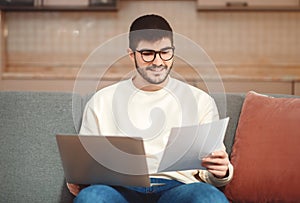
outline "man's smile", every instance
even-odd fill
[[[146,70],[158,73],[164,72],[166,69],[167,71],[167,67],[163,66],[159,66],[161,67],[148,67]]]

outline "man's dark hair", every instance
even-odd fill
[[[129,46],[134,52],[139,42],[143,40],[151,42],[154,42],[162,39],[163,38],[168,38],[172,41],[171,42],[173,46],[173,32],[171,27],[167,21],[162,17],[157,15],[152,14],[150,15],[145,15],[138,18],[132,23],[130,27],[129,38]]]

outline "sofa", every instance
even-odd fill
[[[65,203],[72,202],[73,197],[67,190],[62,166],[55,137],[56,134],[72,134],[77,133],[80,126],[82,113],[89,96],[83,96],[71,93],[45,92],[9,92],[1,91],[0,96],[0,178],[1,183],[0,188],[0,202],[12,203],[21,202],[44,202],[42,203],[60,202]],[[226,115],[221,115],[221,117],[230,116],[230,121],[226,133],[224,142],[226,146],[227,152],[231,155],[235,139],[236,130],[239,122],[241,111],[246,94],[226,94]],[[219,94],[212,94],[218,107],[224,107],[224,103]],[[290,95],[280,95],[276,97],[292,98],[297,97]]]

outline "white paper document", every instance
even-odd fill
[[[201,166],[201,159],[205,157],[213,152],[217,150],[224,149],[223,141],[229,120],[229,117],[223,119],[209,123],[200,125],[191,126],[176,128],[172,128],[168,143],[165,150],[160,164],[158,170],[158,172],[174,171],[194,169],[206,169]]]

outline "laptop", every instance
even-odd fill
[[[134,138],[118,136],[98,136],[74,135],[58,134],[56,138],[61,158],[65,176],[67,182],[75,184],[102,184],[109,185],[132,186],[150,187],[150,182],[144,148],[143,140],[139,138]]]

